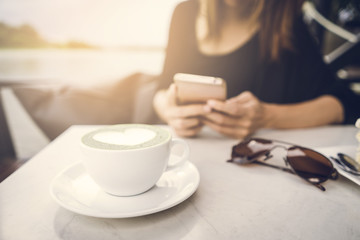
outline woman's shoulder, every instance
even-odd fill
[[[189,1],[184,1],[179,3],[175,8],[173,12],[171,21],[170,30],[170,37],[172,37],[172,39],[182,38],[187,35],[192,34],[194,26],[195,26],[195,22],[197,11],[197,1],[193,0],[187,0]]]
[[[182,18],[187,15],[192,14],[192,15],[197,12],[198,5],[198,1],[196,0],[188,0],[180,2],[178,5],[177,4],[174,10],[173,16],[176,18],[176,17],[180,17]]]
[[[181,1],[181,2],[177,4],[175,9],[182,10],[187,10],[192,9],[198,7],[198,0],[184,0],[186,1]]]

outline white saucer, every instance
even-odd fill
[[[196,167],[192,163],[187,162],[181,167],[165,172],[155,186],[147,192],[139,195],[128,197],[119,197],[108,194],[101,190],[97,184],[90,178],[81,162],[79,162],[64,170],[55,177],[50,186],[50,193],[57,203],[68,210],[81,214],[95,217],[112,218],[123,218],[139,216],[155,213],[172,207],[182,202],[192,195],[196,190],[200,181],[200,176]]]

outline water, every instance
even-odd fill
[[[30,84],[39,82],[62,84],[74,86],[80,86],[97,85],[108,82],[116,81],[134,72],[142,72],[152,74],[159,74],[162,69],[164,54],[162,51],[148,51],[100,50],[67,50],[45,49],[32,49],[30,50],[0,50],[0,87],[2,81],[11,82],[22,81]],[[21,159],[27,159],[39,151],[49,143],[49,140],[25,111],[19,101],[9,89],[4,88],[0,89],[0,96],[2,99],[10,131],[17,157]]]
[[[55,83],[77,85],[90,85],[120,79],[125,76],[134,72],[142,72],[152,74],[157,74],[161,73],[164,56],[164,51],[154,51],[106,50],[73,50],[51,49],[17,49],[15,50],[0,50],[0,81],[23,81],[32,82],[43,81],[51,83]]]

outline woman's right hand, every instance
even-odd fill
[[[177,105],[176,100],[176,87],[173,83],[167,90],[161,90],[157,92],[154,98],[153,102],[154,108],[160,118],[173,128],[176,134],[182,137],[193,137],[199,133],[203,126],[201,121],[200,116],[206,114],[204,108],[205,104]]]

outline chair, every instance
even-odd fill
[[[4,107],[4,103],[2,93],[2,87],[11,85],[8,83],[4,83],[4,82],[0,84],[0,183],[25,162],[25,159],[18,159],[16,153],[15,149],[8,124],[8,120],[5,111]]]
[[[15,157],[15,152],[10,133],[3,105],[2,94],[0,90],[0,138],[0,160],[6,157]]]
[[[135,73],[118,80],[113,83],[86,88],[80,88],[61,85],[37,84],[32,84],[10,81],[0,81],[0,88],[8,88],[32,121],[42,132],[48,140],[52,140],[72,125],[81,124],[97,125],[127,123],[142,123],[155,124],[160,122],[152,107],[152,99],[158,87],[157,76],[141,73]],[[27,160],[20,157],[17,150],[13,132],[9,130],[9,114],[7,114],[1,96],[4,91],[0,91],[0,182],[20,166]],[[29,131],[29,129],[24,129],[24,131]]]

